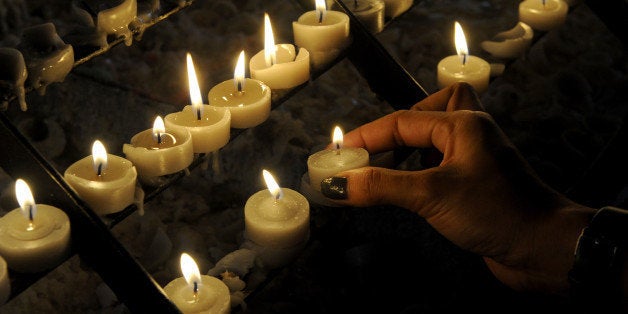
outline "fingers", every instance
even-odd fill
[[[467,83],[461,82],[449,86],[433,94],[411,107],[411,110],[430,111],[445,111],[468,110],[484,111],[483,107],[473,87]]]

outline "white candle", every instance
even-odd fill
[[[349,17],[343,12],[327,10],[325,0],[316,0],[316,10],[306,12],[300,16],[296,22],[293,22],[293,32],[295,44],[300,47],[307,49],[310,54],[310,59],[311,65],[315,68],[319,67],[333,61],[350,42],[349,37],[350,32],[349,21]]]
[[[9,297],[10,297],[11,291],[10,280],[6,261],[4,260],[2,256],[0,256],[0,305],[5,304]]]
[[[84,158],[74,163],[65,170],[64,174],[64,178],[69,185],[73,188],[81,199],[87,203],[93,211],[100,215],[104,215],[114,213],[122,210],[134,202],[135,189],[137,178],[137,173],[135,168],[129,160],[118,156],[107,153],[103,144],[97,140],[92,147],[92,155]]]
[[[203,104],[191,54],[187,53],[187,66],[191,105],[185,106],[182,111],[169,114],[165,117],[165,126],[171,130],[177,130],[181,132],[189,131],[192,137],[193,149],[194,153],[207,153],[217,151],[228,143],[230,138],[231,116],[230,111],[224,108],[213,106]]]
[[[231,127],[236,128],[249,128],[260,124],[266,120],[270,115],[271,103],[271,89],[261,81],[252,79],[245,78],[244,57],[244,51],[241,51],[234,73],[234,79],[222,82],[211,89],[208,94],[208,101],[210,105],[222,108],[227,108],[231,114]]]
[[[385,2],[382,0],[341,0],[346,6],[364,25],[371,33],[378,33],[382,31],[384,27],[385,15]]]
[[[509,30],[499,33],[491,40],[482,42],[481,47],[492,55],[498,58],[505,58],[507,59],[521,57],[529,47],[531,43],[534,33],[533,28],[522,22],[518,22],[516,26]]]
[[[308,81],[310,76],[310,55],[308,51],[301,47],[297,54],[294,46],[290,44],[274,44],[274,38],[268,14],[265,14],[265,45],[264,49],[253,56],[249,62],[249,68],[251,72],[251,77],[263,82],[272,89],[288,89],[302,84]]]
[[[525,0],[519,4],[519,20],[524,23],[530,26],[535,30],[544,31],[548,31],[557,28],[565,22],[569,6],[562,0]]]
[[[123,145],[123,151],[127,159],[131,161],[136,168],[140,179],[147,183],[157,177],[175,173],[188,167],[193,162],[193,151],[192,138],[189,131],[176,129],[166,129],[160,116],[156,118],[152,129],[148,129],[136,134],[131,138],[130,143]]]
[[[101,42],[101,47],[107,47],[108,44],[106,39],[107,35],[115,35],[115,37],[124,37],[126,46],[130,46],[132,44],[133,34],[128,25],[135,20],[137,16],[137,0],[125,0],[117,6],[98,12],[97,18],[97,28],[102,37]]]
[[[0,82],[7,85],[16,95],[22,111],[27,111],[27,105],[25,99],[25,92],[24,83],[27,77],[27,70],[22,53],[18,49],[4,47],[0,47],[0,67],[4,71],[0,71]],[[7,108],[8,104],[8,101],[3,99],[0,108]]]
[[[228,287],[220,280],[214,277],[205,275],[201,276],[198,267],[192,257],[185,253],[182,253],[180,261],[181,267],[184,277],[180,277],[172,281],[165,286],[164,290],[169,299],[184,313],[224,314],[230,312],[230,295]]]
[[[337,125],[334,129],[332,138],[334,144],[334,148],[320,151],[309,156],[307,162],[310,185],[313,189],[320,192],[322,180],[331,177],[340,172],[357,168],[364,167],[369,165],[369,154],[364,148],[355,148],[343,147],[343,136],[342,131]]]
[[[457,82],[466,82],[473,86],[478,93],[482,93],[488,89],[490,73],[490,65],[484,60],[478,57],[469,55],[465,37],[459,22],[455,22],[455,44],[458,55],[449,56],[441,60],[437,66],[437,82],[440,89],[448,86]]]
[[[268,171],[264,170],[263,172],[268,190],[261,190],[251,196],[246,202],[244,210],[245,220],[245,236],[253,242],[261,246],[273,248],[287,248],[294,247],[306,241],[309,235],[309,221],[310,213],[309,204],[306,198],[295,190],[280,187]]]
[[[66,259],[70,251],[70,224],[68,216],[61,210],[52,206],[41,204],[36,204],[28,186],[23,180],[19,179],[16,182],[16,195],[20,207],[11,211],[0,219],[0,255],[4,257],[9,268],[19,272],[32,273],[52,269]]]
[[[384,0],[385,4],[385,16],[391,18],[395,18],[397,17],[408,10],[412,5],[413,4],[413,0]]]

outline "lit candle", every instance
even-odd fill
[[[148,129],[136,134],[131,138],[130,143],[123,145],[123,151],[127,159],[131,161],[136,168],[140,179],[145,183],[150,184],[152,180],[158,177],[178,172],[188,167],[193,162],[193,151],[192,138],[189,131],[176,129],[166,129],[162,118],[158,116],[155,120],[152,129]]]
[[[391,18],[395,18],[397,17],[408,10],[412,5],[413,4],[413,0],[384,0],[385,4],[385,16]]]
[[[124,0],[123,2],[116,6],[98,12],[97,19],[97,28],[99,33],[101,33],[101,47],[107,47],[108,44],[106,39],[107,35],[113,35],[116,37],[124,37],[126,46],[130,46],[132,44],[133,36],[132,32],[129,27],[129,24],[135,20],[137,16],[137,0]]]
[[[11,291],[10,282],[7,265],[6,261],[0,255],[0,305],[5,304],[8,299],[10,295]]]
[[[230,138],[231,114],[229,110],[220,107],[205,105],[202,100],[196,73],[191,55],[187,53],[187,67],[189,88],[191,104],[184,107],[182,111],[169,114],[165,117],[165,124],[168,129],[182,132],[189,131],[192,137],[193,149],[194,153],[207,153],[217,151],[228,143]]]
[[[129,160],[118,156],[107,153],[105,147],[100,141],[96,140],[93,144],[92,149],[92,155],[79,160],[68,167],[64,174],[64,178],[69,185],[75,190],[80,198],[87,203],[93,211],[100,215],[104,215],[120,211],[134,202],[135,189],[137,178],[137,173],[135,168]]]
[[[316,0],[316,9],[305,13],[300,16],[296,22],[293,22],[293,32],[295,44],[308,50],[310,54],[310,62],[314,68],[324,65],[335,59],[343,49],[347,47],[350,42],[349,37],[350,30],[349,23],[349,18],[345,13],[337,11],[331,11],[326,9],[326,4],[324,0]]]
[[[544,31],[548,31],[558,27],[565,22],[569,6],[562,0],[525,0],[519,4],[519,20],[524,23],[530,26],[535,30]]]
[[[516,26],[509,30],[498,33],[491,41],[484,41],[481,43],[481,47],[492,55],[498,58],[516,58],[522,56],[528,48],[530,46],[534,33],[533,29],[525,23],[518,22]]]
[[[231,114],[231,127],[236,128],[248,128],[253,127],[262,123],[269,117],[271,106],[271,89],[261,81],[252,79],[245,78],[245,70],[244,51],[242,51],[239,56],[234,73],[234,79],[222,82],[211,89],[208,94],[208,101],[211,106],[222,107],[227,108]]]
[[[309,204],[306,198],[296,191],[286,188],[280,188],[271,174],[267,171],[263,169],[263,174],[268,190],[261,190],[251,196],[247,201],[244,208],[245,224],[245,237],[257,244],[264,247],[277,248],[288,248],[297,246],[307,240],[309,233],[309,221],[310,213]]]
[[[484,60],[478,57],[469,55],[466,40],[462,29],[459,23],[455,21],[455,44],[458,55],[449,56],[441,60],[437,66],[437,80],[439,88],[443,88],[457,82],[466,82],[473,86],[478,93],[482,93],[487,90],[490,76],[490,65]]]
[[[385,2],[381,0],[341,0],[346,6],[364,25],[371,33],[378,33],[382,31],[384,27],[385,14]]]
[[[201,275],[197,265],[192,257],[186,253],[182,253],[180,260],[181,269],[184,277],[180,277],[172,281],[165,286],[164,290],[169,299],[184,313],[196,313],[215,314],[230,313],[230,295],[228,287],[220,280],[211,276]]]
[[[25,92],[24,83],[27,77],[27,71],[24,59],[22,54],[19,50],[12,48],[0,47],[0,67],[4,71],[0,71],[0,85],[8,86],[16,95],[22,111],[27,111],[27,105],[25,99]],[[0,108],[6,109],[8,105],[8,100],[2,99],[2,104]]]
[[[320,151],[309,156],[307,162],[310,184],[313,189],[319,192],[321,191],[321,184],[322,180],[331,177],[340,172],[357,168],[364,167],[369,165],[369,154],[364,148],[357,148],[343,147],[343,136],[341,128],[337,126],[334,129],[332,138],[334,148]]]
[[[310,76],[310,55],[308,51],[302,47],[299,50],[297,55],[294,45],[290,44],[281,44],[275,45],[272,27],[268,14],[264,14],[265,28],[265,34],[264,49],[253,56],[248,63],[252,78],[263,82],[272,89],[288,89],[302,84],[308,81]]]
[[[17,179],[15,186],[17,199],[20,207],[11,211],[0,219],[0,255],[5,258],[9,268],[19,272],[32,273],[51,269],[65,260],[70,252],[70,224],[68,216],[61,210],[52,206],[41,204],[36,204],[28,186],[22,179]]]

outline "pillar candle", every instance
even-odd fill
[[[261,81],[252,79],[245,78],[244,59],[244,51],[241,51],[234,73],[234,79],[222,82],[211,89],[208,94],[208,101],[211,106],[226,108],[231,112],[231,127],[236,128],[249,128],[260,124],[266,120],[270,115],[271,103],[271,89]]]
[[[126,46],[130,46],[132,44],[133,34],[128,25],[135,20],[137,16],[137,0],[124,0],[123,2],[116,6],[98,12],[97,19],[97,26],[98,32],[102,34],[101,47],[107,47],[108,44],[106,39],[107,35],[113,35],[116,37],[124,37]]]
[[[265,14],[265,40],[264,49],[253,56],[249,62],[249,68],[251,72],[251,77],[263,82],[272,89],[287,89],[295,87],[308,81],[310,76],[310,55],[308,51],[301,47],[297,54],[294,46],[290,44],[281,44],[275,45],[272,27],[268,14]]]
[[[27,105],[25,99],[25,89],[24,84],[27,77],[27,71],[25,62],[22,53],[17,49],[5,47],[0,47],[0,66],[3,70],[0,73],[0,85],[8,86],[16,96],[20,105],[20,109],[23,111],[27,111]],[[0,108],[7,108],[8,104],[8,100],[4,99],[1,99],[1,104]]]
[[[188,167],[193,162],[193,151],[192,138],[190,132],[186,130],[172,129],[165,129],[163,120],[158,115],[152,129],[148,129],[136,134],[131,138],[130,143],[123,145],[123,151],[127,159],[131,161],[136,168],[140,179],[147,183],[154,178],[178,172]]]
[[[203,104],[200,89],[191,55],[187,53],[187,63],[188,77],[191,105],[185,106],[182,111],[169,114],[165,117],[165,125],[168,129],[182,132],[189,131],[191,135],[193,148],[194,153],[208,153],[218,150],[228,143],[230,138],[231,114],[229,110],[221,107],[211,106]]]
[[[53,206],[42,204],[36,204],[28,186],[23,180],[19,179],[16,182],[16,195],[20,207],[11,211],[0,219],[0,255],[4,257],[9,268],[18,272],[31,273],[39,272],[51,269],[58,265],[66,259],[70,251],[70,224],[68,216],[61,210]]]
[[[6,261],[4,260],[2,256],[0,256],[0,306],[6,302],[10,296],[11,293],[10,280]]]
[[[525,0],[519,4],[519,20],[524,23],[530,26],[535,30],[544,31],[548,31],[557,28],[565,22],[569,6],[562,0]]]
[[[247,201],[244,208],[245,224],[245,234],[248,239],[261,246],[275,248],[288,248],[296,246],[306,240],[309,235],[309,221],[310,213],[309,204],[306,198],[295,190],[280,187],[268,171],[263,170],[264,177],[268,190],[261,190],[251,196]]]
[[[122,210],[134,202],[135,189],[137,178],[137,173],[135,168],[129,160],[112,154],[107,154],[105,147],[100,141],[96,140],[92,147],[92,155],[79,160],[68,167],[64,173],[64,178],[69,185],[73,188],[81,199],[87,203],[93,211],[100,215],[104,215],[114,213]]]
[[[211,276],[201,275],[197,265],[191,256],[186,253],[182,253],[180,261],[181,267],[184,277],[180,277],[172,281],[165,286],[164,290],[169,299],[184,313],[224,314],[230,312],[230,295],[228,287],[220,280]]]
[[[439,88],[443,88],[457,82],[466,82],[473,86],[478,93],[482,93],[488,89],[490,73],[490,64],[481,58],[469,55],[465,37],[462,29],[459,23],[455,21],[455,44],[458,55],[449,56],[441,60],[437,66],[437,81]]]
[[[413,0],[384,0],[385,4],[385,16],[391,18],[395,18],[397,17],[408,10],[412,5],[413,4]]]
[[[498,58],[507,58],[505,59],[516,58],[522,56],[530,46],[534,33],[533,28],[522,22],[518,22],[516,26],[509,30],[499,33],[491,40],[484,41],[481,43],[481,47],[492,55]]]
[[[317,152],[308,157],[307,163],[310,185],[313,189],[319,192],[321,191],[321,184],[322,180],[331,177],[340,172],[357,168],[364,167],[369,165],[369,154],[364,148],[357,148],[343,147],[343,137],[342,130],[336,125],[332,136],[334,145],[334,149],[328,149]]]
[[[357,18],[361,21],[368,30],[373,33],[378,33],[382,31],[384,27],[385,13],[385,4],[383,0],[341,0],[352,13]]]

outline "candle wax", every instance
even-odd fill
[[[10,296],[11,291],[10,282],[7,265],[6,261],[0,255],[0,305],[4,304],[8,299]]]
[[[468,55],[466,64],[462,64],[460,57],[456,55],[452,55],[445,58],[440,61],[437,66],[437,79],[439,88],[443,88],[457,82],[466,82],[473,86],[478,93],[484,93],[488,88],[490,73],[490,65],[484,60],[478,57]]]
[[[228,287],[220,280],[211,276],[202,275],[198,290],[198,294],[195,300],[193,292],[183,276],[172,281],[165,286],[164,290],[169,299],[184,313],[194,313],[215,314],[230,313],[230,295]]]
[[[385,3],[381,0],[341,0],[347,7],[366,27],[371,33],[378,33],[382,31],[384,27],[385,13]]]
[[[263,82],[272,89],[286,89],[298,86],[308,81],[310,76],[310,54],[306,49],[300,48],[297,55],[294,45],[288,44],[278,44],[276,47],[276,57],[277,63],[267,67],[265,62],[264,49],[253,56],[249,61],[249,67],[252,78]]]
[[[343,49],[347,47],[350,41],[349,36],[350,29],[349,24],[349,17],[343,12],[327,10],[324,18],[320,24],[318,12],[314,11],[309,11],[301,15],[296,22],[292,22],[295,45],[307,49],[310,54],[310,62],[314,68],[328,63],[335,59]]]
[[[385,14],[386,17],[395,18],[405,12],[412,6],[413,2],[413,0],[384,0],[385,4],[385,9],[386,13]]]
[[[340,172],[357,168],[364,167],[369,165],[369,154],[364,148],[355,148],[345,147],[340,149],[340,153],[338,155],[338,150],[333,150],[331,149],[320,151],[309,156],[307,162],[310,184],[313,189],[320,192],[321,188],[321,181],[327,178],[331,177]]]
[[[179,112],[168,114],[164,119],[166,129],[184,132],[188,131],[191,135],[193,148],[194,153],[207,153],[219,150],[229,142],[230,137],[231,115],[230,111],[226,109],[207,105],[203,105],[203,110],[200,121],[192,107],[188,105]]]
[[[12,89],[18,99],[22,111],[27,110],[27,105],[25,101],[25,90],[24,86],[27,76],[27,68],[22,54],[18,49],[10,48],[0,47],[0,68],[3,69],[0,73],[0,84],[6,84]],[[3,99],[0,108],[6,108],[8,105],[8,100]]]
[[[118,37],[124,36],[126,46],[130,46],[132,43],[133,35],[128,25],[136,19],[137,15],[137,0],[124,0],[122,3],[114,7],[98,12],[97,20],[98,22],[97,28],[103,35],[101,42],[101,47],[106,47],[108,44],[106,39],[107,35],[112,34]]]
[[[558,27],[565,22],[569,6],[562,0],[547,0],[544,6],[541,0],[525,0],[519,4],[519,20],[533,28],[534,30],[547,31]]]
[[[271,89],[261,81],[247,78],[244,84],[244,88],[241,93],[235,89],[233,80],[227,80],[213,87],[208,94],[208,100],[211,106],[222,107],[227,108],[231,113],[231,127],[236,128],[249,128],[261,124],[269,117],[271,105]]]
[[[484,41],[481,43],[481,47],[492,55],[499,58],[516,58],[523,55],[530,45],[534,34],[534,32],[531,27],[524,23],[520,22],[510,30],[498,33],[491,41]]]

